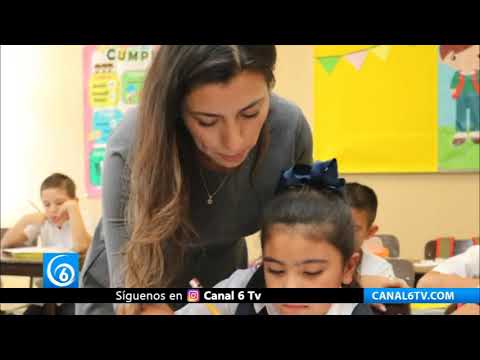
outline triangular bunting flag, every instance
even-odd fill
[[[385,61],[388,56],[390,50],[390,46],[388,45],[382,45],[372,49],[372,52],[378,57],[382,60]]]
[[[320,63],[326,71],[326,72],[330,74],[334,69],[340,58],[339,56],[332,56],[330,57],[324,57],[318,58],[318,59]]]
[[[364,62],[368,53],[367,49],[366,51],[362,51],[350,54],[345,56],[348,61],[358,70],[360,69]]]

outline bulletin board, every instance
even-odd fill
[[[314,47],[314,159],[338,158],[341,173],[426,173],[444,171],[479,171],[479,145],[470,141],[461,146],[452,145],[451,124],[453,120],[455,103],[447,83],[454,72],[440,61],[438,45],[320,45]]]
[[[84,119],[85,178],[88,197],[99,197],[101,192],[103,163],[107,143],[112,132],[122,120],[126,111],[138,105],[140,92],[142,88],[148,66],[151,62],[154,46],[150,45],[88,45],[83,48],[83,67]]]

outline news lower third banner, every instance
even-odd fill
[[[42,262],[43,272],[43,288],[0,288],[0,303],[197,303],[299,303],[381,303],[385,304],[418,303],[480,303],[480,288],[448,289],[409,289],[314,288],[302,288],[238,289],[201,288],[181,289],[177,288],[159,289],[119,289],[79,288],[79,255],[74,253],[44,253]],[[4,269],[0,268],[1,275]]]
[[[240,288],[222,289],[216,288],[182,289],[173,288],[157,289],[119,289],[67,288],[1,288],[0,293],[0,303],[197,303],[330,303],[377,303],[390,304],[413,303],[480,303],[480,288],[442,288],[420,289],[413,288],[401,289],[370,288],[366,289],[354,288],[322,288],[308,289],[304,288],[292,289],[275,288],[265,289],[250,289]]]

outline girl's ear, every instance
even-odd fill
[[[354,275],[359,265],[361,256],[359,252],[355,252],[348,260],[345,264],[343,272],[342,283],[348,285],[352,283],[354,278]]]

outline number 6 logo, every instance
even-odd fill
[[[59,287],[63,288],[68,287],[78,287],[78,254],[45,254],[44,259],[44,287]]]

